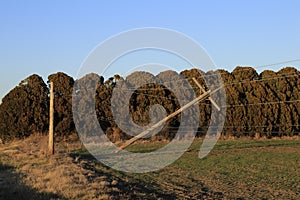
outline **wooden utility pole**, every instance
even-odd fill
[[[49,155],[53,155],[54,153],[54,138],[53,134],[54,124],[54,93],[53,89],[54,91],[54,86],[53,82],[50,82],[50,102],[49,125]]]

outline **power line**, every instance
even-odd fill
[[[258,68],[262,68],[272,66],[285,64],[297,62],[300,62],[300,59],[295,59],[293,60],[283,61],[281,62],[269,64],[262,65],[255,67]]]
[[[256,80],[249,80],[233,82],[224,84],[225,87],[231,85],[241,84],[245,83],[260,82],[272,80],[283,78],[288,78],[293,77],[300,76],[300,74],[297,74],[292,73],[288,74],[277,77],[268,78]],[[171,98],[157,95],[153,95],[144,93],[137,91],[136,90],[148,91],[151,90],[162,90],[160,89],[152,88],[154,89],[148,88],[150,89],[137,89],[132,93],[135,94],[142,94],[146,96],[157,97],[172,100],[176,101],[177,100],[179,99],[175,98]],[[197,87],[192,87],[192,89],[197,89]],[[124,89],[125,91],[128,89]],[[187,90],[189,89],[188,87]],[[203,102],[202,104],[204,104]],[[210,105],[209,103],[208,105]]]
[[[256,69],[263,68],[271,66],[286,64],[296,62],[300,62],[300,59],[296,59],[292,60],[284,61],[281,62],[269,64],[262,65],[254,67],[242,67],[238,69],[234,69],[231,73],[229,72],[220,72],[222,73],[218,72],[220,73],[214,72],[217,74],[203,75],[206,77],[216,76],[225,74],[229,73],[230,74],[233,72],[238,72],[242,71],[253,70],[253,68],[256,72]]]
[[[291,73],[287,74],[283,74],[280,76],[269,78],[254,80],[237,81],[237,82],[226,83],[225,86],[230,85],[238,84],[255,82],[259,82],[264,81],[277,79],[281,78],[285,78],[299,76],[299,74]],[[299,102],[299,100],[290,100],[292,101],[287,101],[269,102],[259,103],[245,104],[227,105],[221,107],[239,107],[243,106],[260,105],[270,104],[283,103],[288,103]],[[138,94],[142,94],[146,96],[158,97],[167,99],[172,100],[177,100],[177,98],[172,98],[164,97],[156,95],[147,94],[136,91],[134,93]],[[153,88],[155,89],[148,88],[150,89],[133,89],[136,90],[147,90],[145,91],[152,90],[160,90],[162,89]],[[205,105],[209,105],[211,104],[205,103],[198,103],[201,104]],[[285,62],[281,62],[281,64],[290,62],[292,61],[287,61]],[[299,60],[300,62],[300,59],[296,60],[291,60],[294,62]],[[268,66],[275,65],[275,64],[270,64],[272,65],[268,65]],[[134,90],[132,89],[124,89],[127,90]],[[185,79],[188,80],[192,78],[190,78]],[[191,87],[194,89],[197,87]],[[177,80],[180,81],[184,81],[182,80]],[[162,83],[157,82],[160,84]],[[101,94],[100,92],[98,95]],[[102,91],[105,92],[107,91]],[[277,64],[279,63],[275,63]]]
[[[265,81],[278,79],[282,78],[293,77],[300,76],[300,74],[296,74],[293,73],[289,74],[276,77],[268,78],[253,80],[238,81],[236,82],[227,83],[224,85],[231,85],[245,83],[256,82],[260,82]]]
[[[239,81],[228,83],[223,84],[226,85],[230,85],[243,83],[256,82],[260,82],[270,80],[284,78],[286,78],[300,76],[300,72],[299,74],[291,73],[286,73],[288,74],[283,74],[279,76],[268,78],[261,79],[249,80]],[[169,88],[130,88],[126,89],[122,89],[122,90],[127,91],[137,91],[135,90],[142,91],[161,90],[167,89]],[[176,87],[178,90],[178,88],[182,88],[186,90],[197,89],[199,88],[197,87],[192,87],[188,88],[182,87]],[[190,80],[193,78],[188,78],[185,80]],[[168,82],[163,82],[166,83],[170,83]]]
[[[271,124],[267,125],[225,125],[221,126],[211,125],[206,125],[198,127],[199,128],[207,128],[211,127],[215,128],[217,127],[230,128],[240,127],[249,128],[266,128],[271,127],[269,128],[276,127],[281,127],[283,126],[278,124],[276,125]],[[170,126],[164,127],[169,129],[188,128],[192,128],[189,126],[185,126],[180,125],[176,126]],[[128,122],[122,121],[120,122],[121,126],[131,128],[132,126],[127,123]],[[300,124],[285,124],[285,127],[300,127]],[[105,121],[106,122],[114,122],[115,119],[111,119],[111,121],[107,120],[100,120],[102,119],[98,120],[101,122]]]
[[[209,73],[215,73],[213,74],[202,74],[204,73],[200,70],[198,70],[200,74],[204,77],[218,76],[221,75],[226,74],[231,74],[232,72],[236,72],[252,70],[254,69],[256,72],[256,69],[263,68],[271,66],[286,64],[296,62],[300,62],[300,59],[292,59],[294,60],[289,60],[276,63],[261,65],[254,67],[242,67],[238,69],[233,70],[231,73],[229,72],[217,72],[221,69],[217,69],[216,71],[212,71]]]
[[[266,80],[278,79],[284,77],[290,77],[299,76],[300,74],[290,73],[288,74],[283,74],[279,76],[270,78],[271,79],[264,79],[250,80],[234,82],[230,83],[226,83],[226,85],[229,84],[237,84],[249,82],[255,81],[253,82],[258,82]],[[260,68],[268,66],[273,66],[279,64],[284,64],[294,62],[300,62],[300,59],[295,59],[293,60],[285,61],[277,63],[270,64],[258,66],[257,68]],[[169,83],[184,82],[190,80],[192,80],[192,78],[185,78],[179,80],[173,81],[160,82],[159,80],[154,84],[159,84],[164,85],[165,83]],[[129,91],[134,90],[132,91],[139,90],[148,90],[146,91],[153,90],[157,90],[157,88],[150,88],[146,89],[138,88],[140,89],[134,88],[128,88],[122,90]],[[198,89],[197,87],[191,87],[189,88],[184,88],[185,90]],[[239,69],[238,71],[249,70],[249,68],[241,68],[243,69]],[[220,73],[214,72],[217,73],[213,76],[224,74],[228,74],[226,73]],[[201,76],[208,77],[213,75],[203,75]],[[104,91],[98,94],[98,95],[103,93]],[[255,68],[251,68],[251,69],[255,69]],[[201,73],[200,69],[199,72]],[[228,73],[230,74],[229,71]],[[181,87],[176,87],[179,88]],[[175,99],[170,99],[173,100]],[[163,87],[162,89],[164,89]],[[72,94],[71,96],[73,96]],[[290,75],[292,76],[289,76]]]
[[[244,104],[224,105],[221,107],[225,108],[239,107],[252,106],[264,105],[271,104],[276,104],[291,103],[300,102],[300,100],[291,100],[287,101],[283,101],[267,102],[254,103]],[[158,97],[172,100],[176,100],[178,99],[172,98],[164,97],[156,95],[152,95],[141,93],[142,94],[146,96]],[[272,77],[274,78],[263,79],[259,80],[260,81],[273,80],[271,79],[282,78],[280,77]],[[241,82],[237,82],[229,83],[231,84],[244,83],[245,81],[239,81]],[[198,103],[201,105],[211,105],[208,103]],[[100,121],[105,121],[110,122],[112,121],[106,120],[101,119]],[[246,81],[248,82],[253,82],[258,81],[258,80],[254,80],[250,81]],[[291,77],[289,76],[284,76],[287,77]],[[135,93],[139,94],[138,92]],[[296,75],[291,75],[294,76]],[[228,83],[227,85],[229,85]]]
[[[237,127],[254,128],[259,128],[276,127],[282,127],[282,125],[275,125],[271,124],[265,125],[259,124],[261,125],[224,125],[221,127],[230,127],[232,128]],[[100,122],[107,122],[111,123],[116,121],[115,120],[114,118],[107,118],[107,117],[104,119],[99,119]],[[167,126],[166,128],[174,129],[178,129],[179,127],[184,128],[192,128],[189,126],[184,126],[181,125],[177,126]],[[133,127],[127,123],[129,122],[122,121],[119,121],[120,125],[124,127]],[[285,126],[290,127],[300,127],[300,124],[285,124]],[[221,126],[211,125],[207,125],[199,127],[200,128],[216,127],[220,127]]]
[[[239,104],[231,105],[221,106],[224,108],[233,107],[237,107],[252,106],[262,105],[273,104],[278,104],[289,103],[300,102],[300,100],[291,100],[287,101],[283,101],[269,102],[267,102],[254,103],[244,104]]]

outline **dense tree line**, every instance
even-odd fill
[[[38,132],[44,132],[48,129],[47,125],[48,115],[48,89],[42,78],[37,75],[32,75],[20,82],[20,84],[12,90],[2,99],[2,103],[0,106],[0,136],[1,140],[5,141],[12,140],[16,138],[23,138],[28,136],[33,133]]]
[[[127,123],[131,121],[142,130],[146,126],[161,119],[154,117],[167,115],[179,109],[181,101],[186,102],[194,98],[193,94],[200,95],[199,89],[191,79],[195,77],[202,86],[207,87],[207,82],[214,86],[216,72],[203,72],[196,69],[191,69],[180,72],[166,71],[155,76],[146,72],[135,72],[125,78],[116,75],[106,80],[97,74],[89,74],[76,81],[71,77],[61,72],[48,76],[48,82],[54,82],[55,102],[55,135],[65,136],[76,132],[72,109],[72,99],[81,110],[87,110],[82,116],[77,117],[77,122],[83,131],[90,134],[97,134],[96,126],[100,125],[109,138],[114,141],[127,139],[132,137],[126,133],[137,134]],[[288,136],[299,135],[300,129],[300,73],[297,69],[290,67],[284,68],[277,72],[266,70],[259,74],[252,67],[238,67],[230,73],[224,70],[218,70],[225,85],[226,97],[226,104],[221,102],[222,109],[226,109],[226,119],[222,134],[235,137],[248,136],[253,137],[258,133],[262,136],[270,137],[277,136]],[[49,88],[39,75],[31,75],[23,81],[3,98],[0,107],[0,139],[5,142],[17,138],[23,138],[33,133],[47,133],[48,129],[49,101]],[[206,100],[198,104],[200,112],[199,120],[198,136],[204,136],[210,123],[211,117],[211,102]],[[152,139],[172,139],[182,123],[181,118],[185,112],[175,117],[164,125],[158,135],[152,137]],[[96,120],[91,118],[90,123],[81,122],[79,117],[90,117],[96,114]],[[190,109],[187,114],[194,117],[195,109]],[[122,118],[121,122],[115,122],[116,117]],[[187,89],[187,82],[194,91]],[[74,114],[78,114],[75,107]],[[185,77],[184,81],[179,77]],[[117,109],[114,105],[120,105]]]
[[[49,124],[49,88],[40,76],[34,74],[21,81],[19,85],[9,92],[2,100],[0,107],[0,139],[4,142],[12,140],[16,138],[23,138],[35,133],[44,133],[48,132]],[[49,76],[49,82],[54,81],[55,100],[54,104],[55,112],[55,119],[54,123],[55,135],[62,136],[67,135],[75,131],[75,128],[72,115],[72,96],[74,79],[63,73],[57,73]]]

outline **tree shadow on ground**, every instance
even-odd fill
[[[116,199],[171,199],[175,199],[178,197],[172,193],[166,193],[159,189],[161,186],[155,183],[149,183],[143,180],[139,179],[134,179],[121,172],[117,172],[104,165],[100,163],[90,154],[78,154],[74,153],[69,155],[75,159],[78,157],[82,160],[88,161],[92,163],[96,163],[97,166],[100,166],[100,170],[90,165],[86,165],[85,168],[93,171],[99,176],[106,176],[118,181],[118,184],[115,186],[119,189],[117,192],[112,190],[108,191],[108,195]]]
[[[197,182],[197,187],[195,188],[185,185],[179,185],[179,183],[176,183],[176,187],[174,188],[172,187],[173,183],[167,184],[160,184],[156,182],[156,180],[146,176],[133,175],[129,173],[122,172],[112,169],[96,160],[93,155],[92,155],[87,152],[80,153],[73,153],[69,155],[75,160],[79,158],[79,160],[83,160],[90,164],[84,166],[85,169],[93,170],[99,176],[106,176],[118,181],[117,187],[120,191],[116,192],[113,190],[108,191],[108,193],[112,199],[197,199],[201,200],[208,199],[227,199],[225,195],[221,192],[215,191],[205,186],[203,182],[193,179],[193,182]],[[181,191],[175,188],[183,188]],[[239,199],[244,199],[242,198],[236,198]]]
[[[67,199],[57,194],[41,192],[22,183],[21,177],[22,175],[16,172],[14,168],[12,166],[4,165],[0,162],[0,199],[3,200],[8,200],[29,199],[36,200],[63,199]]]

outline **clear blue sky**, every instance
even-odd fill
[[[300,1],[229,1],[196,1],[154,0],[102,1],[50,0],[52,1],[35,0],[18,1],[12,0],[0,0],[0,64],[1,68],[0,81],[1,88],[0,93],[0,99],[11,89],[17,85],[21,80],[34,73],[41,75],[45,78],[50,74],[59,71],[65,72],[75,77],[79,67],[90,51],[98,44],[110,36],[129,29],[145,27],[159,27],[173,29],[192,37],[206,49],[217,65],[230,71],[237,65],[256,66],[300,58]],[[299,68],[300,62],[288,64]],[[281,65],[269,69],[277,70]]]

